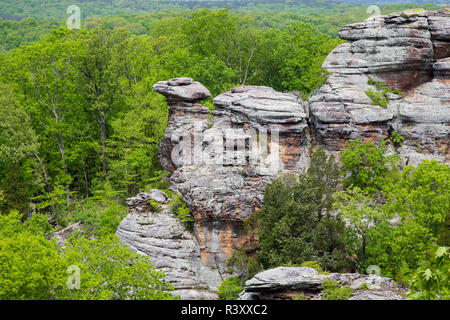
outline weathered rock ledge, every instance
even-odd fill
[[[166,273],[166,281],[174,287],[173,295],[179,295],[183,299],[217,299],[216,291],[222,280],[218,271],[203,265],[200,260],[200,254],[197,242],[192,234],[188,232],[182,223],[171,213],[167,204],[169,200],[166,194],[157,190],[152,190],[148,193],[144,192],[127,200],[130,212],[126,218],[121,221],[116,233],[122,244],[126,244],[135,252],[150,256],[153,265]],[[150,199],[160,203],[158,210],[150,207]]]
[[[277,267],[277,268],[266,270],[256,275],[245,283],[244,288],[239,297],[240,300],[262,300],[291,299],[298,294],[302,294],[307,298],[311,300],[321,300],[321,284],[323,280],[328,279],[335,281],[342,285],[348,286],[354,290],[352,295],[348,300],[401,300],[405,299],[404,294],[406,291],[395,283],[392,279],[378,276],[379,275],[365,275],[353,273],[332,273],[328,275],[321,275],[314,268],[300,267]]]
[[[450,162],[449,140],[450,130],[450,79],[448,70],[450,51],[450,12],[446,10],[436,11],[428,11],[421,9],[416,9],[379,17],[343,27],[339,33],[340,38],[350,41],[336,47],[326,59],[323,66],[330,74],[325,84],[312,95],[309,101],[312,127],[317,143],[326,146],[329,151],[338,151],[344,148],[347,140],[359,138],[378,141],[389,136],[395,130],[405,138],[403,145],[397,151],[404,163],[415,165],[422,160],[434,158],[441,162]],[[373,104],[366,91],[376,91],[375,86],[368,84],[369,78],[380,81],[394,89],[403,90],[403,96],[392,94],[388,96],[389,102],[386,108]]]
[[[165,96],[170,107],[167,128],[159,149],[159,159],[163,168],[171,172],[170,185],[172,190],[181,194],[194,215],[194,236],[186,231],[169,213],[165,203],[161,212],[151,213],[140,196],[130,201],[131,213],[119,226],[118,236],[136,251],[151,255],[156,264],[165,270],[178,290],[190,290],[197,287],[209,291],[218,286],[225,271],[225,263],[235,250],[244,247],[250,255],[257,247],[257,239],[244,231],[243,221],[262,206],[265,185],[282,173],[296,173],[308,167],[311,152],[318,146],[323,146],[328,153],[336,154],[345,147],[348,140],[360,138],[364,141],[387,139],[396,131],[405,138],[401,147],[389,145],[390,151],[398,153],[404,164],[416,164],[425,159],[434,159],[450,164],[450,14],[446,9],[436,12],[417,9],[384,16],[343,27],[338,35],[347,41],[334,49],[322,65],[329,73],[326,83],[312,94],[307,103],[291,93],[282,93],[264,86],[242,86],[221,94],[212,100],[216,108],[212,112],[200,102],[211,95],[208,89],[189,78],[176,78],[156,83],[153,89]],[[386,106],[374,105],[366,92],[378,90],[375,85],[369,84],[369,78],[401,91],[387,94],[388,102]],[[383,295],[372,290],[366,298]],[[148,218],[153,224],[141,223]]]

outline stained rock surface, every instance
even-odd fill
[[[434,158],[441,162],[450,162],[449,140],[450,130],[450,79],[449,74],[450,38],[450,12],[446,10],[434,12],[421,9],[414,9],[345,26],[338,32],[341,38],[350,41],[337,46],[326,59],[323,66],[330,74],[325,84],[312,95],[309,101],[312,128],[315,134],[317,144],[321,144],[331,151],[338,151],[344,148],[347,140],[359,138],[378,141],[389,136],[395,130],[405,138],[403,146],[397,150],[404,164],[416,164],[422,160]],[[369,78],[375,81],[379,81],[393,89],[398,89],[402,94],[391,93],[387,95],[389,99],[387,106],[374,105],[366,92],[370,90],[377,92],[375,85],[369,84]]]
[[[140,195],[130,201],[130,214],[120,225],[116,234],[136,251],[150,255],[157,265],[167,272],[177,290],[185,290],[186,296],[201,298],[213,291],[226,276],[225,263],[235,250],[244,247],[250,255],[257,247],[257,238],[245,232],[243,223],[247,217],[261,207],[265,186],[281,173],[297,173],[308,167],[310,155],[314,147],[323,146],[328,153],[336,154],[345,147],[348,140],[359,138],[378,142],[383,138],[389,140],[394,130],[404,137],[402,146],[389,145],[390,151],[399,153],[402,163],[415,165],[425,159],[435,159],[440,162],[450,164],[450,14],[448,10],[432,11],[417,9],[379,17],[343,27],[338,35],[347,41],[334,49],[322,65],[329,73],[326,83],[305,102],[293,94],[278,92],[271,88],[260,86],[237,87],[214,98],[215,109],[211,111],[201,102],[211,94],[202,84],[189,78],[176,78],[156,83],[152,89],[165,96],[170,107],[167,128],[159,149],[159,160],[164,169],[171,172],[170,185],[172,190],[181,194],[195,218],[193,235],[186,231],[180,223],[169,214],[166,205],[162,200],[162,212],[151,213],[147,203],[150,198],[162,199],[161,195]],[[392,290],[372,289],[367,292],[358,290],[351,299],[401,298]],[[337,280],[351,284],[367,280],[368,276],[347,274]],[[322,275],[307,275],[302,271],[312,291]],[[369,90],[378,94],[386,101],[386,106],[379,105],[368,95]],[[259,281],[257,277],[245,289],[248,294],[254,295]],[[390,88],[389,92],[382,93],[375,81]],[[141,223],[150,216],[152,224]]]
[[[291,299],[298,294],[302,294],[307,298],[311,300],[318,300],[322,299],[322,288],[321,284],[323,280],[328,279],[338,282],[341,286],[348,286],[354,290],[352,295],[348,300],[401,300],[405,299],[405,290],[396,284],[392,279],[383,277],[376,275],[366,275],[354,273],[331,273],[327,275],[321,275],[315,269],[306,267],[278,267],[259,273],[245,283],[244,288],[239,297],[240,300],[260,300]]]
[[[242,221],[260,207],[263,199],[264,187],[280,172],[296,171],[307,165],[308,159],[307,144],[307,110],[303,101],[292,94],[278,92],[271,88],[260,86],[245,86],[233,89],[214,98],[215,109],[210,113],[209,109],[199,103],[177,100],[170,97],[166,100],[170,106],[168,124],[159,152],[159,159],[164,169],[172,172],[170,180],[172,190],[181,194],[192,211],[195,219],[194,232],[199,242],[202,263],[207,265],[217,267],[220,272],[225,272],[225,263],[235,249],[244,246],[250,250],[256,246],[256,239],[245,235]],[[169,88],[164,92],[176,92],[178,87],[187,86],[178,79],[172,79],[166,82]],[[156,83],[154,89],[159,92],[160,84]],[[199,92],[205,92],[204,88],[198,87]]]
[[[173,295],[179,295],[183,299],[217,299],[216,291],[222,280],[221,276],[218,271],[201,264],[199,248],[194,237],[174,215],[170,213],[170,209],[167,204],[169,199],[165,193],[157,190],[152,190],[148,192],[143,192],[134,197],[127,200],[130,211],[126,218],[122,220],[118,227],[116,234],[122,244],[126,244],[135,252],[150,256],[152,265],[165,272],[167,281],[175,288]],[[150,207],[150,200],[160,203],[158,209]]]

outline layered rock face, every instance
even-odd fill
[[[312,95],[307,104],[293,94],[278,92],[271,88],[259,86],[247,86],[235,88],[214,98],[215,108],[212,112],[200,102],[211,95],[208,89],[189,78],[177,78],[156,83],[152,89],[165,96],[170,107],[167,128],[159,149],[159,159],[164,169],[171,172],[170,183],[172,190],[181,194],[195,217],[193,236],[168,212],[163,200],[161,212],[151,213],[147,203],[150,195],[142,195],[130,201],[131,213],[119,226],[118,236],[136,251],[150,255],[156,264],[168,273],[168,277],[178,291],[190,298],[204,298],[226,277],[225,262],[237,248],[245,247],[250,254],[257,246],[257,240],[244,232],[244,220],[261,207],[265,186],[281,173],[297,173],[308,167],[311,150],[320,144],[330,153],[336,154],[345,147],[348,140],[360,138],[377,142],[396,131],[405,138],[401,147],[390,146],[392,152],[397,152],[405,164],[416,164],[424,159],[433,159],[450,164],[449,140],[450,130],[450,15],[448,11],[431,12],[419,9],[380,17],[343,27],[338,35],[349,41],[338,46],[327,58],[322,67],[330,73],[325,84]],[[375,80],[401,92],[391,90],[383,96],[387,106],[375,105],[367,93],[381,91],[374,85]],[[398,296],[375,291],[363,292],[359,290],[353,298],[370,299],[379,297],[394,298]],[[342,279],[332,276],[342,283],[353,283],[365,275],[347,275]],[[248,293],[262,292],[251,282],[245,287]],[[259,297],[278,297],[272,293],[259,293]],[[323,276],[313,275],[311,284]],[[141,223],[151,218],[151,224]]]
[[[397,130],[405,139],[404,144],[398,151],[405,164],[416,164],[425,158],[434,158],[442,162],[449,162],[450,84],[448,69],[450,50],[450,13],[446,10],[435,12],[416,9],[377,18],[343,27],[339,33],[340,37],[349,41],[338,46],[327,58],[323,65],[330,73],[326,83],[310,98],[309,105],[313,130],[319,144],[323,144],[330,151],[343,150],[347,140],[359,138],[379,141],[383,138],[388,138],[392,131]],[[366,91],[377,91],[376,86],[368,84],[369,78],[380,81],[394,89],[402,90],[404,96],[392,93],[388,94],[389,102],[386,108],[373,104]]]
[[[153,190],[147,193],[141,193],[134,197],[127,200],[130,212],[126,218],[121,221],[116,233],[122,244],[126,244],[135,252],[150,256],[153,265],[165,272],[167,281],[174,287],[174,295],[179,295],[183,299],[217,299],[216,291],[222,280],[218,271],[201,264],[199,247],[193,235],[187,231],[183,224],[171,213],[167,204],[169,200],[166,194],[157,190]],[[150,199],[159,203],[159,208],[151,208]]]
[[[306,131],[307,125],[307,115],[303,101],[294,95],[281,93],[267,87],[249,86],[235,88],[216,97],[213,101],[216,107],[210,114],[209,109],[197,102],[200,98],[196,98],[195,91],[206,92],[205,88],[194,82],[173,79],[155,84],[154,90],[166,96],[170,107],[168,125],[159,153],[160,161],[164,169],[172,172],[170,180],[172,189],[181,194],[192,211],[195,219],[194,232],[199,242],[202,262],[206,265],[217,267],[220,272],[224,272],[225,263],[234,250],[244,246],[249,250],[256,245],[256,240],[244,234],[243,220],[260,207],[263,199],[264,187],[280,172],[298,171],[308,163],[308,153],[304,151],[308,144]],[[182,99],[172,96],[172,92],[189,92],[193,94]]]
[[[401,300],[405,299],[405,291],[391,279],[375,275],[365,275],[353,273],[332,273],[328,275],[321,275],[314,268],[300,267],[277,267],[277,268],[266,270],[256,275],[245,283],[244,290],[239,297],[240,300],[261,300],[290,299],[299,294],[303,294],[307,299],[314,300],[322,300],[322,280],[329,279],[337,282],[343,286],[348,286],[354,290],[352,295],[348,300]]]

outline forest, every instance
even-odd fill
[[[340,26],[367,19],[366,5],[302,0],[273,1],[169,2],[128,1],[118,10],[114,1],[85,1],[81,3],[82,25],[81,30],[69,30],[65,25],[67,0],[46,6],[47,1],[0,1],[0,142],[0,299],[173,299],[163,273],[151,266],[151,257],[138,256],[120,244],[114,234],[118,224],[128,214],[125,200],[144,190],[159,189],[171,194],[167,178],[158,161],[157,152],[167,124],[168,107],[164,98],[151,89],[157,81],[178,77],[191,77],[208,88],[213,96],[237,86],[249,84],[270,86],[281,92],[297,92],[305,100],[324,83],[327,75],[321,68],[324,59],[342,41],[336,36]],[[282,177],[266,187],[264,207],[248,221],[257,226],[261,242],[257,261],[236,252],[229,266],[245,270],[240,279],[228,281],[222,288],[222,298],[235,298],[244,280],[257,271],[279,265],[299,265],[312,260],[324,270],[343,271],[363,271],[370,264],[382,265],[386,275],[410,287],[412,299],[448,299],[450,295],[448,283],[450,204],[450,167],[430,160],[416,167],[399,168],[396,157],[386,157],[384,145],[364,144],[357,140],[342,151],[343,167],[338,169],[334,161],[318,151],[315,166],[296,177]],[[49,235],[81,220],[83,231],[73,236],[62,251]],[[67,270],[73,264],[82,268],[82,290],[67,290]],[[384,15],[418,5],[389,4],[380,8]],[[340,219],[327,215],[334,207],[350,220],[355,228],[345,227]],[[297,234],[297,224],[309,224],[312,230],[309,235]],[[393,229],[388,222],[396,212],[401,216],[400,227]],[[360,222],[368,220],[376,226],[372,229]],[[345,189],[338,191],[337,183],[343,183]],[[436,9],[435,5],[426,3],[425,8]],[[411,251],[408,245],[412,243],[418,244]]]

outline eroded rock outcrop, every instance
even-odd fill
[[[343,27],[339,33],[340,37],[349,41],[338,46],[327,58],[323,65],[330,73],[325,85],[316,91],[309,101],[312,127],[317,139],[316,143],[324,145],[330,152],[344,149],[347,140],[359,138],[379,141],[383,138],[388,138],[392,131],[397,130],[405,139],[404,144],[398,151],[405,164],[416,164],[424,159],[433,158],[441,162],[449,162],[450,108],[450,80],[448,71],[450,51],[450,12],[443,10],[436,12],[417,9],[380,17]],[[369,78],[384,83],[392,88],[401,90],[403,95],[392,93],[388,94],[389,102],[386,107],[373,104],[366,91],[376,91],[375,86],[368,84]]]
[[[389,138],[394,130],[404,137],[403,146],[395,148],[390,146],[392,152],[398,152],[404,164],[416,164],[424,159],[436,159],[449,164],[450,106],[450,15],[446,10],[435,12],[419,9],[384,16],[343,27],[338,35],[349,42],[339,45],[327,58],[322,67],[330,73],[325,84],[312,95],[308,104],[293,94],[278,92],[271,88],[259,86],[247,86],[235,88],[214,98],[215,109],[211,112],[201,102],[210,96],[208,89],[189,78],[177,78],[156,83],[153,89],[165,96],[170,107],[167,128],[159,149],[159,159],[164,169],[171,172],[170,183],[172,190],[181,194],[188,205],[195,219],[193,235],[189,233],[168,211],[165,201],[161,201],[162,211],[152,213],[147,202],[156,195],[140,195],[130,201],[131,213],[120,225],[117,233],[121,240],[138,252],[149,254],[156,265],[164,270],[177,290],[192,298],[206,297],[225,277],[225,263],[235,249],[245,247],[250,254],[257,247],[257,239],[244,231],[243,221],[262,206],[264,187],[280,173],[297,172],[308,167],[310,153],[315,146],[323,145],[327,152],[336,154],[345,147],[348,140],[359,138],[376,141]],[[311,291],[311,297],[320,297],[320,282],[325,277],[310,270],[278,269],[257,276],[245,285],[246,298],[274,298],[301,290]],[[331,279],[353,287],[358,283],[379,283],[381,287],[356,291],[351,299],[402,299],[401,295],[389,279],[356,274],[330,274]],[[381,97],[388,98],[386,106],[374,105],[367,92],[380,90],[374,85],[376,80],[393,89]],[[301,277],[295,279],[290,276],[300,272]],[[293,282],[280,286],[284,280]]]
[[[236,88],[214,98],[215,110],[210,113],[208,108],[196,101],[183,100],[170,96],[170,92],[187,91],[178,87],[192,86],[192,81],[171,80],[155,84],[154,90],[167,96],[170,107],[168,126],[159,151],[160,161],[164,169],[172,172],[170,180],[172,189],[181,194],[191,209],[195,218],[194,231],[199,242],[202,262],[207,265],[217,267],[220,272],[224,272],[224,265],[234,250],[244,246],[249,250],[256,245],[256,239],[245,235],[242,221],[260,207],[263,199],[264,188],[279,172],[296,171],[307,165],[308,154],[305,150],[308,144],[307,131],[307,111],[302,100],[291,94],[277,92],[271,88],[259,86],[248,86]],[[204,88],[197,86],[198,92],[206,92]],[[192,96],[201,96],[193,92]]]
[[[348,286],[354,290],[352,295],[348,300],[401,300],[405,299],[405,290],[395,283],[392,279],[383,277],[376,275],[366,275],[354,273],[333,273],[326,275],[319,274],[315,269],[304,267],[279,267],[259,273],[245,283],[244,290],[239,297],[240,300],[260,300],[291,299],[300,293],[308,299],[313,300],[320,300],[322,297],[322,280],[329,279],[337,282],[343,286]]]
[[[127,200],[130,211],[126,218],[121,221],[116,233],[122,244],[126,244],[135,252],[150,256],[153,265],[165,272],[167,281],[174,287],[174,295],[179,295],[183,299],[217,299],[216,291],[222,280],[218,271],[201,264],[199,247],[194,237],[174,215],[170,213],[170,209],[167,204],[169,199],[165,193],[157,190],[152,190],[149,192],[145,192]],[[159,203],[159,208],[151,208],[150,199]]]

